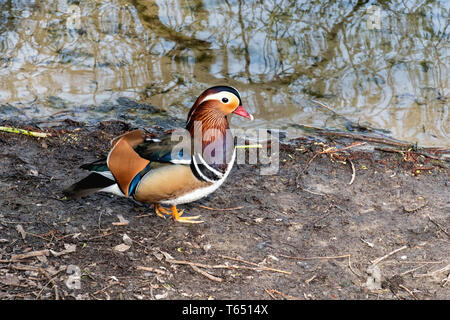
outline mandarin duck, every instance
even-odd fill
[[[192,202],[211,194],[221,186],[231,171],[236,157],[235,143],[230,131],[227,116],[233,113],[253,120],[253,116],[248,113],[242,105],[240,94],[235,88],[227,86],[215,86],[204,91],[196,100],[189,112],[186,123],[186,132],[190,139],[188,144],[179,149],[179,141],[169,134],[155,139],[146,138],[143,130],[135,130],[116,137],[111,142],[112,147],[107,157],[80,167],[92,171],[87,177],[66,188],[63,192],[67,198],[71,199],[85,196],[95,192],[106,192],[132,198],[139,202],[153,204],[157,216],[171,215],[175,221],[189,223],[201,223],[198,216],[182,216],[183,210],[177,210],[177,205]],[[162,206],[169,205],[170,209]]]

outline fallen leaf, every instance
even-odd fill
[[[119,252],[123,252],[131,248],[130,247],[130,246],[123,243],[121,244],[120,244],[116,246],[113,248],[114,250]]]
[[[155,299],[158,300],[166,298],[168,296],[168,292],[164,292],[166,293],[160,294],[155,295]]]
[[[57,257],[62,255],[71,253],[76,251],[76,245],[74,244],[66,244],[65,242],[64,246],[65,248],[66,249],[59,252],[53,251],[55,250],[50,250],[53,256]]]
[[[20,233],[23,240],[25,240],[26,236],[26,233],[22,226],[23,225],[18,224],[17,226],[16,224],[16,230]]]

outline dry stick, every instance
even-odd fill
[[[398,147],[409,148],[414,146],[410,143],[399,141],[391,138],[375,137],[362,134],[358,134],[345,132],[333,131],[326,130],[322,128],[301,124],[301,126],[315,130],[317,134],[322,135],[333,137],[340,137],[349,138],[355,140],[360,140],[394,146]],[[448,160],[445,158],[437,157],[426,151],[436,152],[436,148],[423,148],[423,150],[418,150],[414,152],[433,159],[444,160]],[[448,149],[445,149],[438,153],[448,154]],[[403,150],[390,150],[393,152],[406,152]],[[375,149],[379,149],[383,151],[391,151],[389,150],[384,150],[378,147]]]
[[[39,268],[38,267],[30,266],[19,264],[17,265],[12,265],[9,267],[16,270],[25,271],[31,271],[38,272],[39,270]]]
[[[12,256],[10,260],[13,262],[14,261],[30,258],[30,257],[43,256],[41,255],[48,256],[50,253],[51,252],[47,249],[42,250],[34,251],[22,254],[19,254]]]
[[[150,267],[141,266],[137,266],[136,269],[139,270],[146,271],[154,273],[159,273],[157,274],[165,275],[167,274],[166,271]]]
[[[330,148],[325,150],[320,153],[324,154],[333,153],[344,151],[352,148],[358,146],[364,145],[367,143],[365,142],[355,142],[350,145],[339,149],[330,149]]]
[[[55,300],[59,300],[59,294],[58,287],[55,282],[53,278],[42,268],[39,268],[39,270],[48,280],[48,282],[44,287],[39,294],[40,296],[40,294],[44,288],[45,288],[48,283],[51,283],[54,290],[55,296]]]
[[[427,266],[427,264],[423,264],[423,265],[417,267],[406,271],[400,274],[400,276],[403,276],[409,273],[411,273],[426,266]]]
[[[351,264],[351,259],[350,261],[351,254],[349,254],[338,256],[334,256],[314,257],[303,257],[289,256],[281,254],[279,255],[286,258],[287,258],[299,260],[304,260],[331,259],[335,259],[348,258],[349,267],[352,272],[353,273],[357,276],[359,277],[363,277],[361,275],[356,272],[353,268]]]
[[[199,207],[209,210],[220,211],[227,211],[238,210],[243,208],[243,206],[241,206],[233,208],[213,208],[198,204]]]
[[[317,276],[318,275],[314,275],[309,279],[305,280],[305,282],[308,286],[310,283],[310,282],[314,280]]]
[[[96,291],[97,292],[92,293],[92,295],[96,295],[102,292],[103,292],[111,287],[116,285],[120,285],[123,286],[123,284],[119,282],[114,282],[110,284],[103,288]]]
[[[350,185],[354,182],[356,174],[355,169],[355,167],[353,163],[350,159],[347,159],[351,165],[352,171],[352,176],[350,181],[349,184]]]
[[[223,258],[232,260],[248,264],[255,266],[259,268],[263,268],[264,270],[278,272],[287,274],[291,274],[291,272],[286,271],[272,268],[258,265],[259,264],[248,261],[240,259],[222,255],[218,255]]]
[[[266,293],[268,293],[275,301],[276,297],[272,294],[271,290],[269,290],[265,288],[266,289],[264,289]]]
[[[271,294],[275,293],[280,295],[285,298],[295,300],[301,300],[301,298],[286,294],[275,289],[270,289],[272,290],[265,289],[265,290],[271,297],[275,299],[275,297]]]
[[[94,236],[87,239],[85,240],[88,241],[92,240],[106,237],[111,235],[115,233],[113,232],[109,233],[107,233],[102,235]]]
[[[370,262],[374,265],[378,264],[378,263],[392,255],[398,252],[407,248],[407,246],[406,245],[399,248],[387,254],[386,255],[376,259]]]
[[[304,173],[308,168],[309,166],[316,157],[321,154],[335,154],[333,153],[344,151],[354,147],[366,144],[366,142],[355,142],[350,145],[339,149],[334,149],[334,147],[330,147],[320,152],[317,152],[309,161],[307,165],[303,171]]]
[[[428,272],[425,274],[420,274],[413,277],[423,277],[432,276],[436,275],[436,274],[441,272],[445,272],[449,270],[450,270],[450,264],[440,269],[436,270],[432,272]]]
[[[193,270],[201,274],[211,280],[218,282],[222,282],[222,278],[214,276],[208,273],[193,265],[190,265]]]
[[[291,274],[291,272],[263,267],[256,267],[258,268],[244,266],[232,265],[210,265],[199,263],[180,260],[166,259],[167,262],[175,264],[193,265],[199,267],[209,269],[207,268],[214,269],[244,269],[258,271],[271,271],[283,273],[287,274]]]
[[[335,259],[346,258],[351,256],[351,254],[349,254],[338,256],[327,256],[307,257],[303,257],[289,256],[281,254],[279,255],[286,258],[287,258],[299,260],[308,260],[325,259]]]
[[[377,150],[385,152],[398,153],[403,154],[408,151],[407,150],[395,149],[391,148],[375,147],[375,150]],[[447,160],[444,158],[433,155],[428,152],[422,151],[414,151],[422,155],[432,159],[439,160]],[[448,154],[448,150],[444,150],[444,152],[440,152],[437,150],[430,150],[433,148],[426,148],[431,152],[441,153],[444,154]]]
[[[349,267],[352,272],[353,273],[358,277],[363,277],[363,276],[356,272],[353,268],[351,264],[351,256],[349,253],[348,257],[348,261]]]
[[[10,127],[8,127],[0,126],[0,131],[11,133],[21,134],[35,137],[39,137],[43,138],[47,137],[52,135],[49,133],[35,132],[27,130]]]
[[[398,284],[400,285],[398,286],[407,292],[416,300],[417,300],[417,298],[413,293],[413,292],[403,285],[402,284]]]
[[[436,225],[439,229],[449,237],[450,237],[450,235],[446,230],[430,217],[431,216],[427,214],[427,216],[430,221],[431,222]]]
[[[325,129],[312,126],[301,124],[301,126],[312,129],[316,130],[318,135],[334,136],[348,138],[355,140],[362,140],[368,142],[372,142],[402,147],[412,147],[414,144],[394,140],[389,138],[375,137],[362,134],[358,134],[345,132],[324,130]]]

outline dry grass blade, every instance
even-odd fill
[[[252,265],[267,271],[272,271],[287,274],[291,274],[291,272],[286,271],[268,267],[257,265],[259,264],[255,263],[237,258],[222,255],[219,256],[225,259],[228,259],[244,263]]]
[[[351,256],[350,254],[343,255],[337,256],[325,256],[307,257],[288,256],[286,255],[280,254],[280,256],[291,259],[302,260],[309,260],[332,259],[336,259],[347,258]]]
[[[199,207],[209,210],[216,211],[227,211],[238,210],[243,208],[245,207],[241,206],[233,208],[213,208],[198,204]]]
[[[407,246],[405,245],[383,256],[372,261],[370,262],[374,265],[378,264],[379,263],[383,260],[396,253],[407,248]]]

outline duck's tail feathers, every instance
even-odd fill
[[[82,197],[102,190],[103,189],[113,186],[116,182],[113,177],[108,175],[108,177],[103,173],[92,172],[92,173],[83,179],[77,182],[63,190],[63,193],[67,198],[72,199]]]

